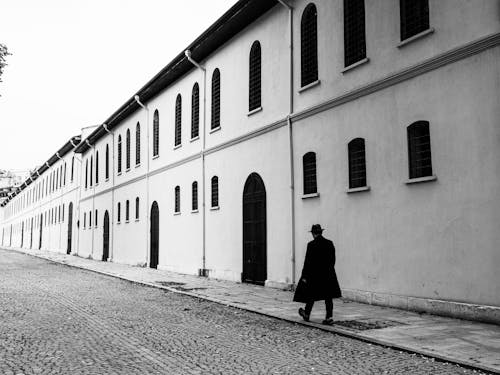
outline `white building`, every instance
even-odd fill
[[[57,220],[42,232],[42,248],[71,252],[75,255],[282,288],[298,282],[312,223],[319,223],[326,228],[325,236],[333,240],[337,250],[337,272],[345,297],[372,303],[496,322],[500,322],[499,230],[500,216],[500,3],[495,0],[467,1],[463,0],[305,1],[240,0],[227,12],[88,136],[73,150],[59,151],[62,160],[50,159],[34,185],[46,179],[74,158],[78,177],[54,195],[36,197],[31,206],[22,203],[33,189],[30,183],[4,207],[8,214],[3,222],[3,246],[39,248],[39,240],[32,241],[30,219]],[[74,202],[73,224],[58,222],[58,207],[67,207]],[[68,232],[74,235],[68,247]]]

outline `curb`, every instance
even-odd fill
[[[296,320],[289,318],[271,314],[248,306],[221,300],[207,296],[202,296],[191,292],[183,291],[170,287],[126,277],[125,276],[104,271],[100,271],[82,266],[70,264],[46,257],[41,255],[25,252],[20,249],[1,249],[20,253],[61,265],[88,271],[115,278],[132,283],[159,289],[166,290],[171,292],[196,298],[255,313],[265,316],[296,324],[298,324],[312,328],[365,342],[405,352],[411,354],[417,354],[436,359],[440,362],[445,362],[461,366],[468,369],[481,371],[493,374],[500,374],[498,370],[485,365],[479,364],[464,360],[459,360],[447,357],[434,352],[421,349],[417,350],[413,348],[383,340],[364,336],[357,333],[333,326],[324,326],[318,323],[306,322],[302,320]]]

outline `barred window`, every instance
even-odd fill
[[[220,127],[220,72],[218,68],[216,68],[213,73],[212,78],[212,91],[211,114],[211,129],[214,129]]]
[[[349,188],[355,188],[362,187],[366,186],[366,170],[365,147],[365,142],[363,138],[357,138],[352,140],[348,144],[349,173]]]
[[[84,213],[83,225],[83,229],[87,228],[86,227],[86,213]],[[45,222],[47,222],[46,218],[45,217]]]
[[[96,208],[95,213],[94,219],[95,223],[95,226],[97,229],[98,225],[98,211]]]
[[[130,151],[131,144],[130,133],[130,129],[127,129],[126,134],[126,170],[129,170],[131,162],[130,163],[131,155],[131,149]]]
[[[74,157],[72,157],[71,170],[71,182],[73,182],[74,176]]]
[[[91,156],[90,159],[90,172],[89,176],[90,182],[89,184],[91,188],[93,184],[93,156]]]
[[[65,211],[65,204],[63,204],[62,207],[62,220],[64,223]]]
[[[192,211],[194,211],[198,210],[198,185],[197,181],[194,181],[192,184]]]
[[[135,219],[138,220],[139,220],[139,197],[136,197],[135,206]]]
[[[140,124],[141,123],[137,122],[136,127],[136,154],[135,159],[136,165],[139,165],[140,163],[140,154],[141,150],[140,141],[141,136],[140,135]]]
[[[366,47],[365,24],[365,11],[364,0],[344,0],[344,44],[345,66],[349,66],[365,58],[366,58]]]
[[[129,220],[129,215],[130,207],[129,200],[126,200],[126,208],[125,219],[127,223]]]
[[[317,186],[316,163],[316,154],[313,152],[307,152],[303,157],[303,188],[304,194],[310,194],[317,193]]]
[[[176,98],[175,109],[175,119],[174,140],[174,146],[177,146],[181,144],[181,136],[182,110],[182,98],[180,94],[178,94]]]
[[[158,110],[155,110],[154,114],[153,125],[153,157],[159,155],[159,114]]]
[[[117,204],[117,222],[120,223],[121,219],[121,204],[119,201]]]
[[[301,86],[303,87],[317,80],[318,80],[318,62],[317,39],[317,11],[316,6],[311,2],[305,9],[302,16],[301,25]]]
[[[92,226],[92,213],[93,212],[89,211],[89,228],[93,227]]]
[[[88,185],[88,159],[86,160],[85,171],[85,189],[87,189]]]
[[[67,167],[67,166],[66,162],[64,162],[64,173],[63,186],[67,185],[66,184]]]
[[[175,190],[175,207],[174,209],[175,213],[179,213],[180,211],[180,187],[178,186],[176,186],[174,190]]]
[[[118,165],[117,167],[118,173],[121,173],[122,169],[122,142],[121,135],[119,135],[118,138],[118,148],[117,146],[118,152]]]
[[[401,41],[405,40],[428,29],[429,29],[429,7],[428,0],[400,0],[400,18],[401,26],[400,24]]]
[[[407,130],[408,142],[409,164],[409,179],[430,176],[432,176],[431,148],[429,128],[429,122],[425,121],[418,121],[408,126]]]
[[[192,109],[191,113],[192,117],[191,128],[191,139],[195,138],[199,136],[199,87],[198,83],[195,83],[192,90]]]
[[[211,207],[218,207],[219,205],[219,189],[218,178],[217,176],[213,176],[211,180]]]
[[[105,161],[105,175],[106,181],[109,177],[109,144],[106,144]]]
[[[96,151],[95,164],[95,183],[98,184],[99,182],[99,153],[100,152]]]
[[[259,108],[261,105],[261,46],[259,41],[255,41],[252,45],[250,52],[249,63],[249,111]]]

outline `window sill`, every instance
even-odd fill
[[[341,71],[343,74],[354,69],[367,63],[371,60],[370,59],[365,57],[365,58],[358,61],[357,62],[350,65],[341,70]]]
[[[319,79],[310,83],[305,86],[301,87],[298,91],[299,94],[312,88],[316,86],[320,85],[321,81]]]
[[[434,28],[430,28],[428,29],[423,31],[404,40],[397,44],[397,48],[401,48],[405,46],[430,34],[434,33]]]
[[[211,207],[210,210],[213,211],[219,210],[221,208],[218,206],[213,206],[215,207]]]
[[[125,223],[129,223],[129,220],[126,220]]]
[[[129,166],[125,171],[125,172],[129,172],[131,169]]]
[[[404,183],[408,185],[411,184],[426,182],[435,181],[437,180],[437,176],[435,175],[431,175],[433,176],[429,176],[421,177],[417,178],[407,179]]]
[[[99,185],[99,183],[96,183],[94,186],[94,188],[98,187]]]
[[[195,142],[193,141],[199,140],[199,136],[197,136],[192,138],[191,137],[190,142]]]
[[[320,194],[316,192],[316,193],[305,194],[300,198],[305,199],[316,198],[320,196]]]
[[[142,165],[139,163],[135,165],[135,168],[138,168]]]
[[[105,182],[108,182],[109,181],[109,177],[105,179]]]
[[[121,221],[118,221],[117,223],[118,225],[121,224]]]
[[[159,158],[159,154],[158,155],[154,155],[152,158],[154,161],[154,159],[158,159]]]
[[[139,222],[139,219],[135,219],[135,222]]]
[[[173,148],[173,150],[174,150],[178,149],[182,147],[182,144],[177,144],[179,145],[175,145]]]
[[[199,211],[197,208],[196,210],[192,210],[191,213],[198,213]]]
[[[247,116],[251,116],[263,110],[262,106],[260,106],[248,112]]]
[[[117,175],[117,176],[121,176],[122,174],[122,172],[118,172]]]
[[[351,193],[355,193],[369,191],[371,190],[370,186],[361,186],[363,187],[351,188],[346,189],[346,193],[351,194]]]
[[[181,215],[181,214],[180,210],[179,212],[174,212],[174,214],[172,215],[176,216]]]
[[[217,127],[212,129],[208,132],[211,134],[221,130],[221,126],[219,126]]]

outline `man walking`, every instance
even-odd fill
[[[299,315],[306,321],[308,321],[315,301],[321,300],[325,300],[326,312],[326,317],[322,323],[326,325],[333,325],[333,298],[341,298],[341,292],[335,270],[335,248],[331,240],[325,239],[322,235],[323,230],[319,224],[314,224],[311,229],[313,240],[308,243],[306,255],[302,272],[294,297],[294,302],[299,302],[306,303],[305,308],[299,308]]]

